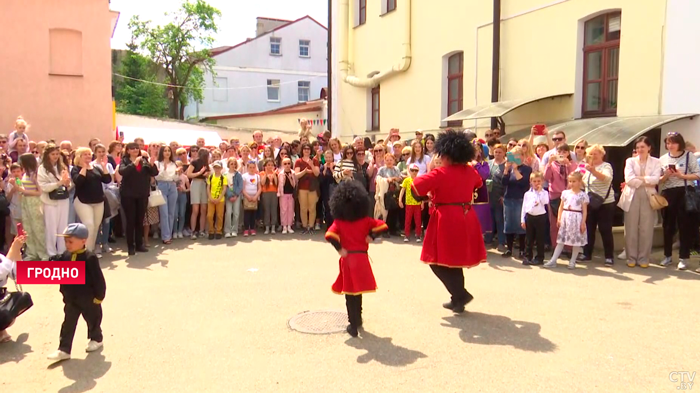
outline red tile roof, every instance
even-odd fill
[[[309,101],[275,109],[263,112],[242,114],[226,115],[214,116],[206,117],[200,120],[202,122],[212,120],[221,120],[241,118],[274,115],[319,111],[323,110],[324,104],[324,100],[319,99],[317,100]]]
[[[245,41],[240,43],[233,46],[224,46],[215,48],[211,50],[212,56],[217,56],[252,41],[289,26],[305,19],[309,19],[317,24],[327,30],[327,27],[323,25],[308,15],[301,18],[289,22],[258,36],[254,38],[250,38]]]

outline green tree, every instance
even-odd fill
[[[133,42],[127,45],[128,50],[121,64],[116,71],[125,77],[115,77],[115,97],[118,112],[147,116],[162,117],[167,116],[168,103],[164,86],[148,82],[156,82],[157,68],[149,59],[136,52],[137,47]]]
[[[181,8],[173,14],[171,22],[162,26],[152,26],[151,21],[142,21],[135,15],[128,24],[134,41],[139,43],[140,47],[148,53],[152,61],[162,68],[165,72],[167,84],[172,85],[168,88],[169,106],[169,114],[171,118],[184,119],[184,110],[187,103],[192,99],[201,102],[203,95],[204,79],[203,74],[207,71],[214,76],[213,68],[215,61],[211,56],[210,49],[214,41],[213,36],[218,30],[216,20],[222,14],[219,10],[211,6],[203,0],[187,1],[182,4]]]

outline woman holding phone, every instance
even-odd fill
[[[694,239],[693,226],[693,217],[685,210],[685,201],[686,185],[700,179],[700,168],[692,153],[685,151],[686,145],[682,135],[675,132],[669,132],[665,140],[666,147],[668,153],[660,157],[661,166],[664,171],[659,183],[661,192],[668,202],[668,206],[663,211],[664,253],[665,258],[661,263],[662,267],[672,264],[672,251],[673,237],[678,229],[680,242],[678,270],[687,270],[686,262],[690,256],[690,248]]]
[[[532,168],[524,163],[522,157],[522,149],[517,146],[507,153],[507,161],[503,175],[502,182],[505,188],[504,197],[504,232],[506,235],[506,249],[502,256],[505,257],[512,257],[515,237],[518,236],[520,255],[521,260],[524,256],[525,246],[525,230],[521,226],[521,213],[524,194],[530,189],[530,176],[532,172]]]

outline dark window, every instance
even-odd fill
[[[463,109],[463,53],[458,53],[448,57],[448,73],[447,77],[448,81],[447,98],[447,102],[448,108],[447,112],[448,116],[457,113]],[[462,127],[462,121],[452,121],[447,124],[448,127]]]
[[[372,102],[371,113],[372,118],[371,119],[371,131],[380,131],[380,87],[378,86],[371,90],[371,97]]]
[[[359,0],[359,25],[361,25],[365,24],[366,20],[366,10],[367,6],[366,4],[367,0]]]
[[[584,47],[583,88],[583,108],[582,112],[584,117],[607,116],[615,116],[617,112],[618,80],[621,24],[621,12],[615,12],[596,17],[586,22],[585,27]]]
[[[396,10],[397,0],[386,0],[387,2],[387,12],[390,12]]]

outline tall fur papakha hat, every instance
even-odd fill
[[[343,181],[334,190],[329,202],[332,216],[335,219],[347,221],[357,221],[370,215],[369,195],[362,185],[356,181]]]

